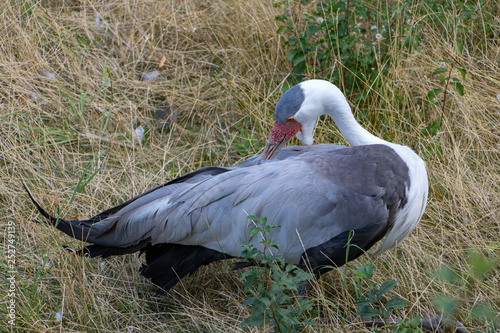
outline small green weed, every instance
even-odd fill
[[[435,69],[431,75],[432,77],[437,76],[439,77],[439,82],[442,87],[431,90],[427,95],[425,99],[428,104],[434,105],[442,109],[443,113],[447,101],[447,97],[453,98],[454,94],[449,91],[449,85],[451,81],[457,92],[461,97],[465,95],[464,88],[459,78],[453,76],[454,63],[449,61],[447,58],[440,63],[439,67]],[[457,66],[457,70],[461,73],[462,79],[465,79],[466,73],[466,69],[461,66]],[[442,94],[444,99],[441,101],[436,101],[435,98]],[[426,131],[424,134],[436,135],[430,131]],[[447,73],[446,76],[442,74]],[[448,63],[448,68],[450,69],[446,68]],[[424,131],[428,129],[426,128]]]
[[[434,272],[436,278],[443,281],[450,289],[455,291],[455,296],[450,296],[443,294],[436,295],[432,300],[435,308],[446,316],[455,317],[460,314],[460,308],[468,294],[474,294],[478,288],[488,288],[495,289],[494,282],[487,278],[497,269],[499,263],[497,258],[488,258],[476,252],[472,252],[467,259],[469,270],[465,272],[451,266],[446,266]],[[470,309],[468,314],[473,321],[481,321],[488,324],[490,329],[488,332],[497,332],[496,330],[500,329],[500,321],[498,317],[498,312],[495,311],[493,303],[482,302],[478,302]]]
[[[419,316],[415,316],[411,320],[407,318],[403,319],[398,322],[391,325],[390,328],[393,333],[422,333],[422,331],[419,327],[421,319]]]
[[[236,141],[235,139],[234,148],[240,157],[248,156],[255,151],[258,141],[252,134],[248,132],[248,129],[251,125],[247,119],[243,119],[235,123],[234,127],[238,130],[241,137]]]
[[[387,294],[394,289],[398,282],[391,279],[384,281],[380,286],[376,283],[368,283],[373,276],[373,265],[371,262],[366,265],[358,267],[357,271],[352,272],[352,279],[355,286],[357,295],[356,306],[358,310],[356,314],[365,320],[378,317],[385,319],[389,319],[394,313],[394,309],[402,308],[407,306],[407,301],[395,296],[387,300]],[[386,326],[394,333],[411,333],[409,332],[421,333],[422,331],[418,328],[420,324],[420,317],[416,316],[410,319],[406,318],[402,319],[395,323]],[[369,285],[369,291],[362,293],[364,283]]]
[[[430,125],[421,130],[422,136],[433,137],[437,137],[442,124],[447,100],[454,97],[454,95],[450,90],[450,82],[461,97],[465,94],[463,85],[459,78],[453,76],[455,63],[447,59],[440,62],[439,67],[432,72],[431,77],[438,76],[441,87],[433,89],[429,92],[425,98],[426,103],[441,109],[441,113],[440,117],[435,119]],[[430,142],[425,157],[435,155],[442,159],[444,156],[443,150],[439,142]],[[466,73],[466,69],[461,66],[455,66],[463,79],[465,79]],[[436,100],[436,98],[442,96],[442,100]]]
[[[271,254],[272,250],[279,250],[279,246],[269,238],[271,230],[278,227],[274,225],[268,225],[266,217],[247,216],[257,225],[251,231],[249,236],[253,237],[259,234],[263,237],[261,243],[265,249],[261,251],[244,241],[242,248],[242,257],[258,265],[242,274],[240,280],[245,282],[244,292],[252,296],[243,302],[243,306],[251,306],[251,315],[242,322],[241,326],[263,326],[268,325],[272,327],[274,332],[300,332],[305,326],[316,324],[311,320],[317,316],[317,311],[313,310],[314,301],[306,297],[298,296],[299,288],[312,279],[312,275],[298,268],[292,264],[285,264],[283,257],[279,254]]]
[[[356,304],[358,311],[356,314],[366,319],[367,318],[379,317],[387,318],[393,315],[393,309],[400,308],[407,305],[406,301],[398,297],[393,297],[385,302],[384,300],[385,294],[393,290],[397,283],[395,280],[387,280],[380,285],[379,287],[377,283],[370,284],[370,289],[367,295],[362,295],[358,296]],[[371,263],[359,267],[357,272],[353,275],[358,278],[358,287],[360,284],[360,280],[368,281],[373,275],[373,264]]]

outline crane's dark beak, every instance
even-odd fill
[[[274,159],[279,152],[289,140],[288,140],[284,137],[281,141],[275,142],[268,141],[267,145],[265,147],[261,157],[262,160],[267,160]]]
[[[290,139],[297,133],[301,130],[301,124],[295,121],[293,116],[286,119],[284,123],[279,123],[276,121],[269,135],[269,139],[267,144],[261,157],[262,160],[269,160],[275,158],[279,152]]]

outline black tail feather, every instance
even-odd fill
[[[29,191],[24,183],[22,181],[22,185],[25,190],[27,193],[30,199],[37,209],[42,216],[49,220],[50,224],[54,225],[55,227],[59,220],[59,219],[53,217],[44,210],[33,197]],[[47,221],[42,221],[42,223],[47,223]],[[41,221],[37,221],[35,222],[39,222]]]
[[[83,242],[91,241],[90,237],[91,235],[92,226],[94,223],[93,219],[84,221],[70,220],[66,220],[58,218],[53,217],[43,209],[33,197],[27,188],[23,182],[22,184],[29,197],[41,215],[49,221],[35,221],[41,223],[49,224],[55,227],[59,230],[72,237]]]
[[[66,234],[74,238],[83,242],[93,242],[94,234],[92,228],[94,224],[100,222],[100,217],[104,214],[101,214],[88,220],[81,221],[73,220],[66,220],[54,217],[45,211],[33,197],[27,188],[23,182],[22,184],[29,197],[39,212],[48,221],[35,221],[41,223],[50,224]],[[79,255],[84,256],[96,257],[99,256],[104,258],[115,255],[122,255],[136,252],[144,248],[150,239],[146,239],[136,245],[125,247],[116,247],[104,246],[95,244],[86,246],[84,248],[77,250],[65,247],[65,249],[74,252]]]

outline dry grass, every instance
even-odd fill
[[[140,258],[131,255],[107,260],[78,258],[61,250],[61,245],[75,243],[56,231],[28,221],[39,217],[20,186],[23,180],[47,210],[68,217],[88,216],[115,205],[155,185],[207,165],[231,166],[262,149],[273,120],[273,108],[281,93],[280,87],[289,72],[282,37],[276,35],[278,10],[267,1],[89,0],[11,0],[0,3],[0,180],[0,208],[2,231],[13,221],[16,229],[16,324],[8,329],[21,332],[91,332],[238,331],[248,311],[240,306],[245,298],[237,273],[229,272],[229,263],[217,263],[184,280],[165,297],[154,297],[154,287],[136,273]],[[438,292],[461,298],[458,319],[475,329],[486,330],[484,323],[470,319],[468,312],[477,302],[489,302],[500,312],[500,271],[456,289],[434,278],[430,271],[449,263],[467,274],[467,255],[473,250],[489,257],[500,257],[500,68],[500,37],[466,42],[464,54],[459,54],[432,29],[421,52],[403,57],[395,54],[390,78],[384,78],[387,89],[379,92],[385,104],[367,106],[371,111],[388,118],[386,130],[364,124],[379,135],[410,146],[426,159],[430,181],[430,195],[427,211],[417,230],[401,246],[376,258],[365,257],[350,265],[358,265],[372,259],[376,267],[376,283],[391,278],[400,282],[396,293],[411,304],[400,315],[425,317],[435,313],[430,300]],[[422,98],[440,82],[428,75],[436,68],[440,59],[452,55],[467,71],[464,95],[448,100],[444,111],[426,106]],[[349,288],[344,288],[338,274],[331,273],[315,286],[315,296],[329,300],[319,303],[324,315],[332,318],[353,316],[355,299]],[[344,143],[329,119],[319,122],[317,142]],[[366,331],[358,325],[333,323],[315,328],[320,331]],[[423,137],[420,130],[442,115],[443,127],[436,137]],[[163,117],[155,117],[155,108],[162,106],[178,112],[177,123],[171,124]],[[132,131],[140,124],[149,131],[143,144],[132,141]],[[138,79],[141,73],[159,71],[158,79],[147,83]],[[98,170],[93,179],[73,198],[76,185]],[[8,285],[2,282],[2,312],[6,311]],[[443,156],[428,153],[431,144],[441,145]],[[7,232],[2,232],[2,243],[7,249]],[[42,76],[40,72],[54,73],[54,80]],[[158,65],[163,55],[166,59],[162,69]],[[96,28],[96,14],[100,14],[100,26]],[[62,321],[56,321],[56,312],[62,313]]]

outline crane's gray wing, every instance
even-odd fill
[[[116,214],[123,215],[144,205],[162,198],[166,198],[179,188],[184,187],[188,184],[198,183],[211,177],[230,170],[230,168],[214,167],[205,167],[183,176],[157,186],[119,205],[106,210],[88,220],[94,223],[104,220]],[[267,163],[271,163],[297,157],[305,153],[309,153],[322,154],[331,150],[346,148],[342,146],[327,144],[320,144],[312,146],[294,146],[283,149],[279,152],[275,159],[271,160],[261,160],[259,155],[254,156],[237,165],[236,168],[243,168]],[[100,232],[107,231],[103,227]]]
[[[247,214],[266,216],[270,224],[280,225],[270,235],[279,246],[286,261],[298,263],[306,250],[334,242],[336,237],[352,230],[361,232],[365,235],[363,248],[367,248],[381,238],[391,225],[391,217],[404,203],[406,169],[398,163],[397,156],[390,148],[383,146],[368,146],[345,149],[334,149],[323,155],[305,154],[299,159],[285,160],[252,167],[233,169],[176,190],[169,196],[152,205],[148,204],[143,209],[119,216],[110,228],[95,239],[94,243],[123,247],[137,244],[140,240],[147,239],[153,244],[172,243],[195,246],[201,246],[233,256],[239,256],[241,241],[246,241],[261,248],[260,239],[249,239],[249,232],[253,223],[246,219]]]
[[[185,188],[201,182],[216,175],[229,171],[229,168],[213,167],[206,167],[198,170],[155,187],[119,205],[106,210],[91,218],[85,221],[65,221],[61,219],[56,219],[50,216],[33,198],[29,192],[28,193],[32,201],[43,216],[47,218],[51,224],[56,225],[58,229],[71,236],[82,241],[90,242],[94,242],[95,238],[99,236],[113,228],[118,220],[126,220],[128,215],[137,217],[142,212],[146,212],[151,211],[151,207],[158,206],[164,204],[172,193],[182,188]],[[238,165],[237,168],[259,165],[263,163],[269,163],[299,156],[305,152],[318,151],[329,146],[332,148],[337,146],[331,145],[318,145],[317,147],[309,146],[289,147],[281,151],[275,160],[262,161],[259,154]],[[139,239],[134,243],[127,244],[126,246],[120,245],[116,248],[102,242],[102,247],[96,244],[92,247],[93,255],[107,256],[116,254],[131,253],[143,248],[148,241],[147,237]],[[150,226],[145,223],[141,223],[135,226],[140,228]],[[143,231],[138,233],[146,236],[147,233]]]

